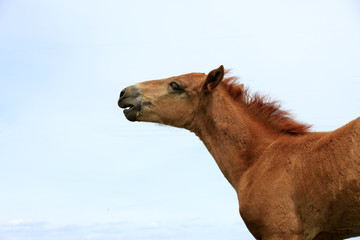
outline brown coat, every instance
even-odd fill
[[[125,116],[131,121],[144,121],[160,123],[188,129],[196,134],[204,143],[224,175],[237,192],[241,216],[250,231],[256,239],[343,239],[360,235],[360,118],[359,118],[332,132],[308,132],[309,126],[294,121],[287,112],[280,110],[279,105],[259,95],[250,95],[243,85],[237,84],[234,77],[224,79],[224,70],[222,66],[207,74],[193,73],[161,80],[143,82],[126,88],[121,92],[118,104],[124,109]]]

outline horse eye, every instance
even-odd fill
[[[169,84],[172,89],[172,90],[177,91],[181,91],[182,90],[178,83],[174,82],[172,82]]]

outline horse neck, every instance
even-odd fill
[[[198,116],[195,120],[194,128],[192,130],[203,142],[215,160],[223,174],[234,188],[237,189],[242,175],[254,162],[264,150],[274,139],[274,135],[257,121],[253,119],[246,109],[226,94],[219,92],[212,97],[211,102],[199,112]]]

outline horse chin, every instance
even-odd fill
[[[137,119],[137,118],[140,113],[140,112],[136,107],[132,107],[128,109],[125,109],[123,112],[125,116],[128,120],[133,122],[138,120]]]

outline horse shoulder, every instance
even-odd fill
[[[353,161],[344,152],[354,148],[354,143],[358,142],[359,126],[360,120],[333,132],[321,133],[309,133],[293,137],[285,136],[272,143],[243,177],[239,196],[240,212],[249,229],[255,235],[257,231],[263,233],[267,231],[277,232],[279,231],[288,232],[311,239],[321,232],[326,231],[332,231],[331,227],[323,227],[329,221],[334,227],[339,220],[336,216],[344,215],[344,207],[350,207],[355,198],[348,195],[349,191],[360,196],[356,192],[359,186],[360,168],[352,165]],[[327,219],[334,214],[333,219]],[[355,213],[348,213],[353,216]],[[334,213],[334,209],[339,210]]]
[[[304,228],[317,227],[320,233],[331,234],[344,237],[349,236],[355,232],[359,232],[360,220],[360,132],[360,117],[334,131],[326,133],[313,133],[316,137],[306,143],[306,148],[301,154],[296,169],[298,174],[295,179],[296,191],[295,200],[298,207],[298,213],[304,225]]]
[[[238,192],[240,209],[240,213],[250,231],[259,239],[267,232],[280,232],[284,235],[288,232],[311,239],[320,233],[341,231],[342,228],[348,226],[350,230],[360,225],[360,211],[359,206],[360,202],[360,118],[359,118],[332,132],[320,133],[315,132],[293,137],[285,136],[272,143],[242,177]],[[345,222],[340,219],[347,215]]]

